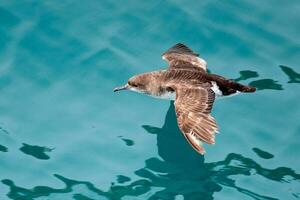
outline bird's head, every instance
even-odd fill
[[[125,85],[120,87],[115,88],[114,91],[115,92],[122,90],[129,90],[141,93],[148,93],[149,77],[144,74],[140,75],[139,75],[131,77]]]

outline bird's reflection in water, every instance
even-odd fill
[[[66,178],[60,175],[53,175],[65,184],[65,188],[57,189],[46,186],[37,186],[31,189],[24,188],[16,185],[12,180],[6,179],[1,181],[11,189],[7,195],[10,199],[33,199],[54,194],[67,195],[72,195],[74,199],[120,199],[125,196],[134,197],[142,195],[147,195],[146,199],[152,200],[159,199],[175,199],[177,195],[182,195],[185,200],[194,199],[213,199],[213,194],[219,191],[224,187],[228,187],[255,199],[277,199],[273,197],[260,195],[246,188],[239,187],[231,176],[236,175],[250,176],[254,174],[259,175],[269,180],[281,182],[286,182],[286,176],[293,179],[288,181],[300,181],[300,174],[295,173],[291,168],[283,167],[279,167],[275,169],[268,169],[263,167],[253,160],[236,153],[229,154],[224,160],[211,163],[204,163],[204,157],[196,153],[186,142],[177,126],[173,103],[171,103],[162,128],[153,127],[145,125],[143,126],[149,133],[156,134],[158,150],[160,158],[150,158],[145,161],[145,167],[134,171],[140,178],[134,181],[130,181],[130,177],[120,175],[117,183],[112,184],[109,190],[105,191],[95,187],[92,183],[85,181],[79,181]],[[77,193],[75,186],[84,186],[86,191]],[[161,189],[153,194],[151,189],[155,187]],[[262,152],[257,147],[255,152]]]

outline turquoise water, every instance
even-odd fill
[[[147,1],[30,1],[5,0],[0,3],[0,199],[36,199],[40,200],[53,199],[99,200],[106,199],[174,199],[178,200],[217,199],[227,200],[238,199],[300,199],[300,122],[300,63],[300,4],[298,0],[265,2],[232,0],[226,1]],[[188,145],[178,129],[172,103],[129,92],[113,93],[111,89],[126,82],[128,77],[140,73],[163,68],[167,65],[160,57],[161,53],[177,42],[183,42],[199,53],[208,63],[210,71],[258,88],[257,93],[237,96],[216,101],[213,111],[221,132],[216,139],[217,145],[206,147],[207,155],[199,155]]]

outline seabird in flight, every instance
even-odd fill
[[[244,85],[215,74],[211,74],[207,72],[206,61],[199,57],[199,54],[194,52],[184,44],[178,43],[166,51],[161,57],[169,63],[168,69],[150,72],[132,76],[125,85],[114,89],[114,91],[129,90],[164,99],[174,100],[175,107],[178,126],[187,140],[195,150],[201,154],[206,153],[201,143],[215,144],[215,133],[219,131],[215,119],[210,115],[215,98],[221,96],[228,96],[242,92],[247,93],[257,91],[254,87]]]

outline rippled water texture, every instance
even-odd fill
[[[217,199],[227,200],[238,199],[300,199],[300,194],[300,106],[299,102],[300,94],[300,4],[298,0],[280,1],[240,1],[236,0],[222,1],[123,1],[41,1],[1,0],[0,6],[0,199],[37,200],[59,199],[93,200],[112,199],[174,199],[178,200]],[[203,157],[199,155],[188,145],[177,126],[172,102],[164,101],[129,92],[112,93],[113,88],[126,82],[128,77],[138,73],[164,68],[166,64],[160,57],[161,53],[177,42],[183,42],[198,52],[208,63],[210,71],[256,87],[258,92],[216,101],[213,112],[220,128],[215,145],[206,147],[207,154]]]

